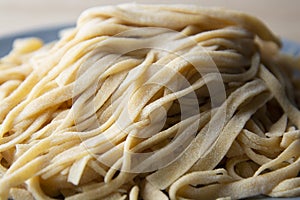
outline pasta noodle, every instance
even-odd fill
[[[129,200],[228,199],[238,199],[261,195],[276,197],[300,196],[300,143],[299,78],[295,76],[300,61],[280,52],[281,42],[259,19],[240,12],[216,8],[206,8],[184,5],[153,5],[124,4],[87,9],[78,19],[76,27],[62,32],[59,40],[45,45],[39,38],[16,39],[12,51],[0,61],[0,199],[46,199],[88,200],[97,199]]]

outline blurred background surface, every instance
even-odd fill
[[[66,24],[75,23],[77,18],[82,11],[90,7],[113,4],[133,2],[140,3],[163,3],[167,4],[174,3],[178,3],[195,4],[203,6],[224,7],[247,12],[259,18],[267,24],[277,35],[300,43],[300,11],[299,13],[300,4],[300,0],[290,0],[286,1],[280,0],[200,0],[137,0],[133,1],[117,0],[113,0],[109,1],[105,0],[0,0],[0,37],[14,33],[24,32],[30,30]]]

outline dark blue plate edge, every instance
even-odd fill
[[[300,56],[300,45],[299,43],[283,38],[285,39],[281,39],[282,41],[282,49],[281,47],[282,52],[286,53],[287,54],[296,56]]]
[[[37,37],[41,39],[46,43],[53,41],[58,39],[59,35],[58,33],[62,30],[68,28],[74,27],[76,25],[74,24],[69,23],[56,26],[58,25],[44,28],[39,28],[28,31],[25,31],[9,35],[7,35],[0,37],[0,57],[2,57],[6,55],[11,51],[12,45],[14,40],[20,38]]]
[[[7,35],[0,37],[0,58],[6,55],[10,52],[14,40],[20,38],[32,37],[36,37],[40,38],[46,43],[53,41],[58,39],[59,35],[58,36],[59,31],[60,31],[66,28],[74,27],[76,25],[72,23],[67,23],[69,24],[65,24],[35,29],[21,32],[9,35]],[[296,56],[300,56],[300,43],[295,42],[287,39],[282,39],[282,52],[292,55]]]

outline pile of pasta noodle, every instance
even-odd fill
[[[243,13],[216,8],[204,8],[186,5],[148,5],[124,4],[116,6],[95,7],[83,12],[74,28],[62,31],[59,40],[45,45],[37,38],[20,39],[15,41],[12,51],[0,61],[0,199],[66,199],[70,200],[109,199],[151,200],[180,199],[238,199],[261,195],[276,197],[300,196],[300,138],[299,81],[297,77],[297,59],[280,53],[280,41],[259,19]]]

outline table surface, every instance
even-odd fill
[[[116,0],[111,1],[97,0],[16,0],[0,0],[0,37],[2,36],[34,29],[72,23],[74,23],[82,11],[90,7],[112,4],[125,3],[131,2],[132,1]],[[300,43],[300,30],[299,26],[300,12],[299,13],[300,4],[300,0],[287,0],[289,1],[278,0],[199,0],[135,0],[136,3],[162,3],[166,4],[175,3],[180,3],[195,4],[203,6],[224,7],[237,10],[244,11],[256,16],[266,23],[271,30],[281,37],[283,37]]]

